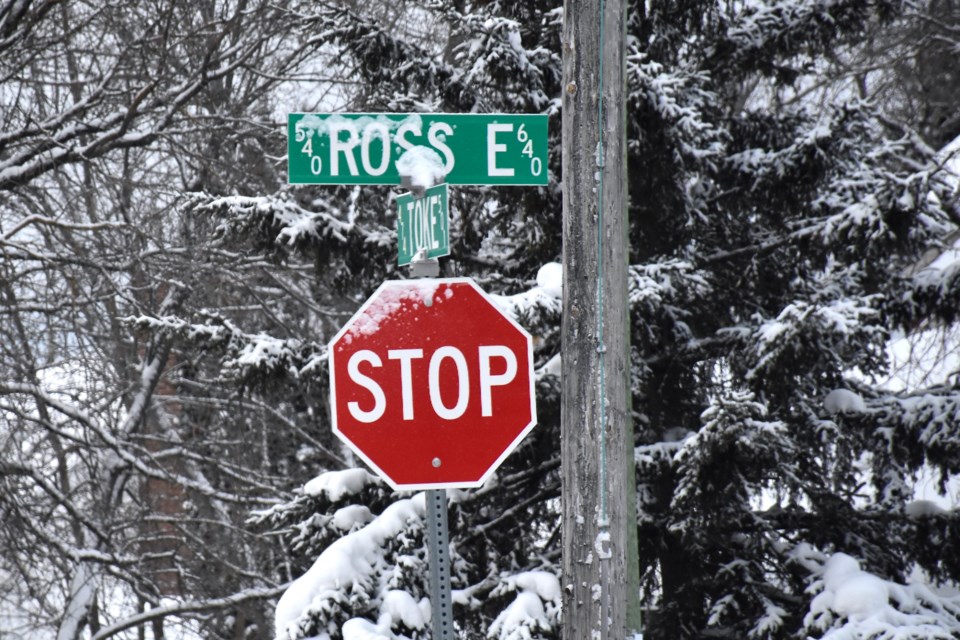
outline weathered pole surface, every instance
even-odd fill
[[[563,244],[562,417],[563,637],[569,640],[589,638],[622,639],[639,624],[635,617],[637,593],[635,490],[629,390],[629,346],[627,292],[626,154],[624,92],[624,47],[625,9],[623,0],[565,0],[563,34]]]

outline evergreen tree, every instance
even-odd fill
[[[781,3],[735,9],[709,3],[659,4],[637,17],[640,31],[631,68],[637,145],[630,172],[634,179],[635,323],[639,365],[636,405],[640,411],[638,469],[642,500],[641,563],[656,603],[648,618],[648,636],[782,637],[845,625],[855,629],[860,613],[835,598],[828,613],[812,610],[806,590],[823,569],[810,564],[807,551],[855,556],[866,570],[902,583],[919,559],[914,551],[937,543],[916,540],[917,524],[905,510],[911,477],[924,462],[933,463],[930,447],[886,407],[903,405],[881,386],[887,366],[885,346],[895,329],[911,326],[900,314],[909,307],[923,317],[938,314],[934,306],[916,304],[919,281],[906,275],[922,249],[943,241],[953,227],[941,204],[947,197],[942,173],[913,153],[908,141],[887,139],[871,105],[851,98],[828,105],[763,100],[785,85],[798,86],[835,47],[854,45],[866,30],[891,17],[896,5]],[[929,628],[919,628],[905,637],[929,637]],[[885,600],[865,613],[884,615]],[[940,564],[920,563],[935,574]],[[901,600],[903,612],[916,613]]]

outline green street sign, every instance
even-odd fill
[[[442,180],[450,184],[473,185],[548,185],[547,154],[547,115],[483,114],[376,114],[288,114],[288,179],[291,184],[401,184],[401,174],[418,176],[425,173],[432,174],[418,184],[428,186]]]
[[[415,255],[421,250],[425,250],[424,258],[434,258],[449,255],[448,196],[447,183],[426,189],[422,198],[409,193],[397,197],[398,214],[397,223],[398,249],[398,265],[402,266],[411,263]]]

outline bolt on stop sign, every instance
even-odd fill
[[[480,486],[536,423],[531,336],[498,308],[475,283],[467,278],[385,281],[329,344],[333,431],[392,486],[397,489],[460,488]]]

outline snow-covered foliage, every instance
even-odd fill
[[[419,493],[416,497],[395,501],[368,523],[338,539],[325,549],[307,572],[295,580],[279,600],[276,611],[277,638],[298,638],[326,633],[333,639],[341,633],[348,638],[347,626],[351,617],[366,616],[378,619],[386,614],[390,626],[408,626],[421,631],[425,625],[424,615],[417,602],[421,600],[398,588],[411,581],[402,574],[409,572],[415,576],[423,574],[423,537],[424,495]]]
[[[827,394],[823,402],[823,407],[829,415],[856,413],[864,413],[866,410],[866,406],[861,396],[855,392],[847,389],[834,389]]]
[[[949,263],[924,271],[915,268],[927,249],[949,242],[958,225],[952,177],[943,160],[909,135],[894,134],[875,103],[849,93],[832,102],[778,97],[821,81],[815,73],[838,47],[849,53],[866,29],[876,29],[898,9],[894,4],[793,2],[727,3],[647,3],[634,18],[628,36],[631,215],[631,287],[640,533],[643,591],[651,607],[646,637],[789,637],[808,632],[802,620],[815,593],[807,590],[809,573],[798,572],[788,550],[801,540],[828,554],[856,555],[878,579],[900,584],[915,562],[937,580],[955,578],[933,540],[952,540],[952,511],[913,520],[912,485],[915,474],[934,467],[945,485],[956,470],[949,453],[957,430],[952,385],[893,393],[885,385],[889,340],[924,323],[954,321],[956,282]]]
[[[516,593],[515,599],[497,617],[490,626],[486,637],[498,640],[530,640],[557,627],[559,623],[561,594],[559,580],[555,574],[543,571],[530,571],[511,576],[502,582],[490,595],[497,595],[511,591]]]
[[[826,640],[856,640],[861,638],[890,639],[951,639],[960,633],[960,591],[955,589],[941,590],[930,587],[922,581],[913,581],[903,584],[881,578],[863,569],[858,560],[842,552],[837,552],[826,557],[801,544],[792,554],[796,562],[812,570],[812,580],[808,591],[814,595],[804,619],[804,628]]]
[[[246,334],[229,318],[207,312],[197,315],[204,316],[202,322],[192,323],[176,316],[144,316],[123,318],[124,323],[140,330],[147,330],[159,334],[174,335],[188,343],[221,350],[223,354],[220,363],[220,375],[225,379],[242,381],[265,376],[287,375],[293,378],[315,374],[318,363],[326,360],[326,346],[314,343],[304,343],[298,338],[281,339],[264,333]]]
[[[220,198],[214,198],[201,204],[198,212],[215,212],[221,221],[218,227],[219,233],[236,235],[252,233],[257,226],[276,230],[276,235],[273,240],[278,244],[295,245],[326,238],[341,242],[346,242],[344,234],[350,230],[350,223],[343,221],[328,213],[307,211],[294,203],[280,199],[262,196],[253,197],[229,196]],[[203,196],[198,194],[193,197],[199,201]]]
[[[296,500],[257,513],[252,521],[278,528],[288,527],[292,550],[317,557],[309,569],[288,587],[276,608],[276,637],[283,640],[313,637],[331,638],[373,637],[394,640],[423,638],[431,618],[427,581],[423,493],[404,498],[389,494],[379,480],[362,469],[325,472],[306,483]],[[518,640],[549,636],[559,623],[560,591],[558,576],[548,571],[506,572],[476,584],[465,585],[467,558],[455,544],[451,546],[455,586],[454,601],[460,608],[482,609],[488,601],[503,601],[503,608],[489,626],[488,637]]]

